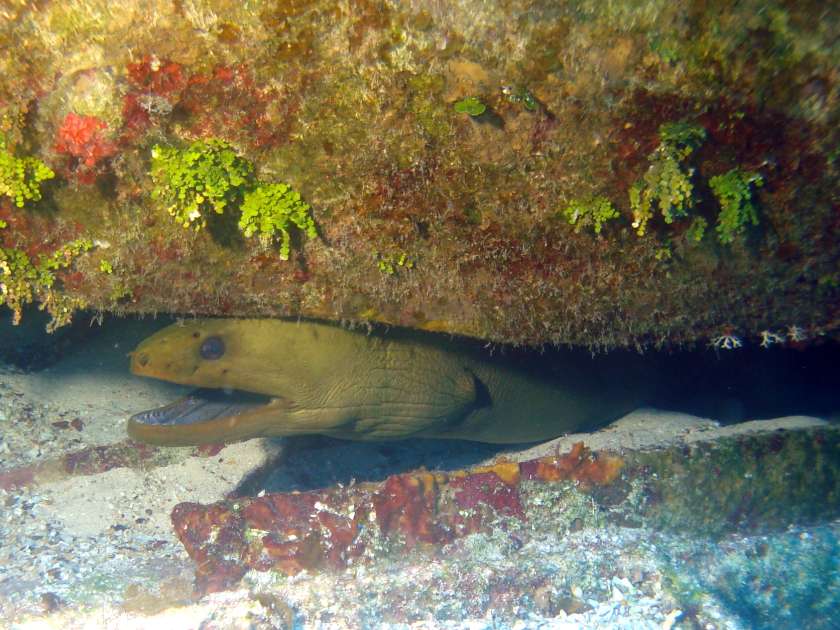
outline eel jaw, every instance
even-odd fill
[[[141,442],[163,446],[195,446],[225,442],[233,442],[264,435],[270,411],[285,403],[280,399],[239,391],[228,393],[213,389],[199,389],[172,403],[158,408],[140,412],[131,416],[127,424],[127,431],[131,438]]]

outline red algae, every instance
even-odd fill
[[[0,489],[7,491],[32,485],[35,483],[40,467],[37,465],[28,465],[0,472]]]
[[[186,80],[180,64],[167,59],[161,59],[152,55],[146,55],[141,61],[128,64],[126,69],[129,81],[136,90],[162,96],[166,96],[179,91],[185,86]]]
[[[182,503],[175,507],[172,514],[173,520],[176,524],[176,533],[186,548],[194,550],[190,555],[197,564],[196,575],[196,588],[203,591],[214,592],[231,587],[243,576],[247,569],[241,562],[245,552],[244,544],[237,536],[241,537],[242,527],[242,519],[234,512],[220,505],[203,506],[193,503]],[[199,546],[199,542],[204,542],[204,546]]]
[[[71,112],[65,117],[58,131],[57,138],[54,149],[57,153],[69,155],[71,159],[66,169],[67,175],[76,179],[79,183],[92,184],[100,173],[97,168],[103,160],[114,155],[117,150],[116,145],[106,139],[103,133],[107,126],[105,122],[93,116],[81,115]]]
[[[629,452],[622,457],[607,451],[593,453],[579,441],[569,453],[517,463],[505,462],[470,470],[434,474],[424,470],[389,477],[384,481],[314,491],[273,494],[251,498],[230,499],[207,506],[188,503],[178,505],[171,515],[176,533],[196,565],[196,585],[200,593],[232,587],[248,570],[275,570],[291,575],[304,571],[334,570],[410,551],[430,554],[466,535],[500,533],[515,541],[546,528],[576,530],[575,522],[598,515],[623,526],[649,524],[657,527],[719,535],[731,531],[763,531],[761,522],[784,528],[797,519],[812,519],[817,512],[833,518],[837,511],[835,474],[837,433],[823,430],[781,436],[771,433],[723,438],[714,442]],[[572,492],[586,494],[586,514],[576,512]],[[631,479],[636,486],[635,498],[628,498]],[[791,479],[807,479],[809,483],[790,483]]]
[[[573,480],[585,488],[608,485],[614,482],[618,477],[624,463],[621,458],[607,454],[594,454],[581,442],[576,442],[569,453],[524,462],[520,465],[522,473],[527,479],[545,481]]]
[[[398,532],[405,536],[408,545],[412,545],[416,542],[439,543],[451,539],[452,534],[433,520],[438,494],[438,480],[434,475],[421,473],[416,475],[401,475],[389,477],[381,490],[373,496],[373,506],[377,522],[384,535]]]
[[[287,139],[300,99],[294,91],[281,91],[256,84],[250,71],[243,65],[231,66],[220,65],[206,72],[189,72],[176,62],[147,55],[142,61],[126,66],[131,89],[123,98],[122,110],[123,122],[121,142],[127,145],[134,143],[154,125],[163,123],[177,107],[180,116],[186,116],[185,129],[192,137],[228,137],[232,134],[254,148],[274,147]]]
[[[502,519],[526,520],[521,481],[525,479],[543,482],[565,479],[579,481],[582,487],[608,484],[615,480],[623,463],[620,458],[604,455],[594,456],[580,443],[563,459],[545,458],[524,463],[504,462],[472,470],[441,473],[422,471],[391,476],[380,484],[366,484],[299,493],[270,494],[254,498],[231,499],[208,506],[181,504],[171,513],[176,533],[197,565],[197,587],[202,591],[229,587],[248,569],[263,571],[272,569],[293,575],[303,570],[340,569],[379,550],[410,549],[425,545],[443,545],[469,534],[489,530]],[[238,569],[231,566],[231,558],[238,558]],[[221,547],[222,532],[227,543]]]
[[[508,485],[494,472],[479,472],[458,478],[452,479],[449,485],[455,490],[454,499],[456,504],[463,509],[477,509],[483,505],[487,505],[500,514],[512,515],[524,518],[522,507],[515,485]]]
[[[300,96],[292,91],[282,91],[257,84],[246,66],[240,65],[235,67],[218,66],[208,73],[191,75],[178,101],[178,106],[189,114],[189,133],[196,137],[234,137],[255,149],[264,149],[278,146],[287,140],[290,133],[295,114],[300,104]]]

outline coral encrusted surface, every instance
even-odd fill
[[[0,300],[19,315],[29,302],[41,304],[61,326],[80,308],[123,313],[163,312],[223,316],[300,316],[349,321],[377,321],[520,344],[581,344],[596,348],[673,345],[723,337],[755,344],[793,329],[810,338],[837,334],[840,324],[839,112],[840,8],[836,3],[751,0],[737,3],[693,0],[608,3],[592,0],[538,0],[425,2],[287,0],[269,3],[70,0],[44,3],[7,2],[0,12],[0,78]]]

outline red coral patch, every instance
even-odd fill
[[[437,494],[437,484],[432,475],[397,475],[388,478],[383,487],[373,498],[376,519],[382,532],[386,535],[395,531],[403,533],[409,546],[417,541],[432,543],[447,542],[453,538],[452,532],[435,522],[435,509]]]
[[[456,489],[455,502],[461,509],[474,509],[482,505],[486,505],[503,514],[524,518],[517,488],[504,482],[493,472],[481,472],[450,480],[450,487]]]
[[[523,463],[520,467],[524,477],[528,479],[537,479],[543,481],[555,481],[565,479],[577,481],[584,487],[603,486],[613,483],[617,478],[624,464],[623,459],[606,454],[594,454],[581,442],[576,442],[569,453],[562,455],[558,454],[555,458],[544,458]]]
[[[71,159],[66,170],[66,174],[73,177],[81,183],[89,184],[93,182],[99,173],[98,167],[102,161],[116,153],[116,146],[105,138],[103,132],[107,127],[105,122],[94,116],[81,115],[71,112],[66,115],[59,129],[54,149],[57,153],[68,155]]]

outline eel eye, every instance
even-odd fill
[[[215,360],[220,358],[224,355],[225,349],[224,343],[220,337],[215,336],[206,338],[201,345],[199,351],[201,358],[208,360]]]

